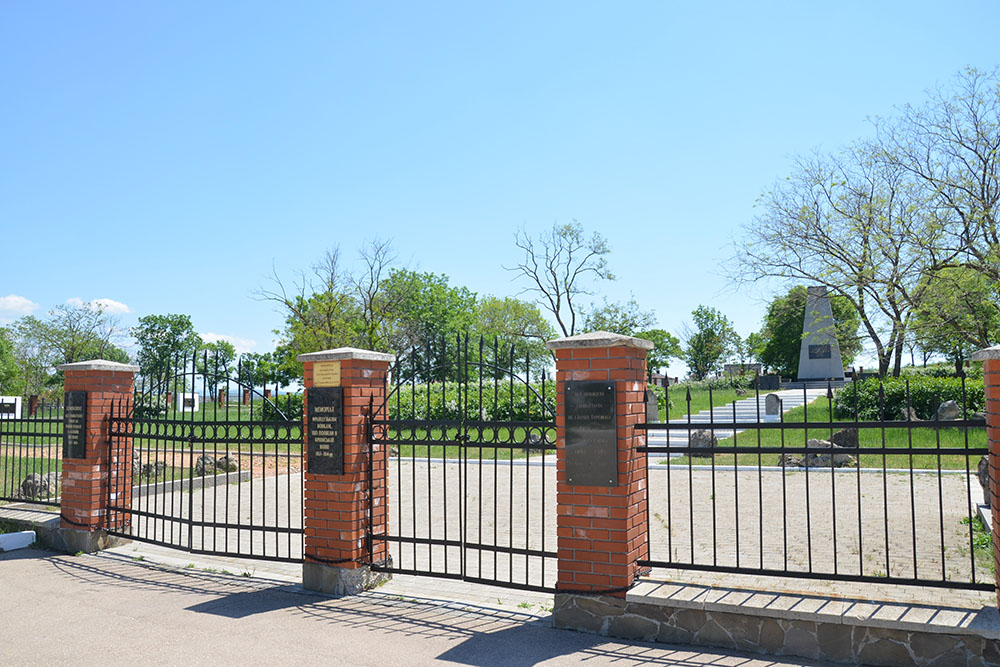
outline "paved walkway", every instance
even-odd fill
[[[670,424],[691,424],[691,431],[708,428],[714,424],[714,433],[720,440],[732,436],[734,430],[725,428],[725,425],[734,423],[734,405],[736,422],[766,422],[765,400],[767,395],[762,394],[738,400],[723,406],[707,409],[691,416],[670,420]],[[783,414],[826,395],[827,389],[794,389],[771,392],[781,398]],[[685,430],[650,430],[647,435],[648,445],[653,446],[666,446],[668,433],[670,446],[683,447],[688,445],[689,432]],[[737,435],[743,430],[736,430]]]
[[[194,568],[174,569],[114,553],[72,556],[31,549],[0,554],[0,584],[5,602],[0,608],[0,626],[3,630],[2,662],[6,665],[72,664],[91,665],[270,665],[274,664],[415,665],[437,662],[464,665],[651,665],[761,667],[769,665],[813,665],[818,663],[785,658],[775,659],[729,651],[616,640],[551,628],[546,613],[509,604],[503,599],[491,604],[464,601],[442,585],[431,595],[386,587],[360,595],[338,599],[312,593],[260,571],[250,578],[203,571],[209,561],[196,560]]]

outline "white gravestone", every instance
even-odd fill
[[[200,408],[200,402],[198,394],[194,393],[179,393],[177,400],[177,410],[181,412],[198,412]]]
[[[22,400],[20,396],[0,396],[0,419],[21,419],[22,406],[21,402]]]
[[[829,297],[824,286],[815,286],[807,288],[807,295],[797,379],[801,381],[806,380],[844,380],[844,371],[841,355],[835,333],[835,322]]]

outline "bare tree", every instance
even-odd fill
[[[745,228],[736,249],[736,279],[743,282],[774,278],[822,285],[845,298],[855,307],[878,357],[880,374],[899,373],[912,304],[918,301],[923,287],[919,280],[929,260],[922,249],[932,244],[938,229],[915,201],[919,197],[914,181],[876,145],[861,144],[832,157],[816,155],[796,162],[796,173],[761,198],[762,213]]]
[[[994,282],[1000,282],[1000,232],[997,225],[997,215],[1000,208],[1000,74],[997,69],[988,73],[970,67],[956,76],[954,87],[940,87],[930,92],[923,106],[906,105],[898,118],[876,120],[879,141],[894,164],[912,176],[922,187],[920,204],[934,216],[943,233],[924,247],[934,269],[964,266],[984,275]]]
[[[582,226],[575,220],[568,224],[554,224],[550,230],[533,239],[522,229],[515,233],[515,245],[524,252],[523,261],[514,267],[503,267],[527,279],[531,285],[523,291],[537,294],[536,301],[552,313],[564,336],[575,334],[580,305],[576,300],[581,296],[594,294],[587,287],[587,279],[592,278],[613,280],[614,276],[608,271],[606,256],[611,252],[606,241],[597,231],[587,238]]]
[[[311,273],[300,272],[292,286],[287,287],[273,267],[269,287],[261,286],[253,293],[256,299],[275,303],[286,320],[286,338],[295,339],[293,352],[299,353],[357,344],[356,333],[350,324],[357,310],[351,292],[351,278],[340,266],[340,252],[338,247],[327,251],[313,267]]]

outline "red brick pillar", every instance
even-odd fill
[[[109,424],[113,403],[127,413],[133,399],[134,374],[140,369],[136,366],[101,360],[65,364],[57,368],[63,372],[67,403],[64,409],[64,430],[69,438],[80,427],[69,422],[79,414],[71,404],[80,395],[69,392],[85,392],[85,408],[82,413],[83,451],[76,450],[77,441],[69,440],[69,451],[64,451],[61,481],[61,495],[62,535],[68,550],[91,552],[107,547],[112,541],[105,532],[109,528],[119,530],[126,527],[127,516],[121,513],[108,515],[109,492],[115,494],[114,502],[124,507],[130,506],[132,482],[132,442],[130,438],[116,438],[114,451],[110,449]]]
[[[988,461],[990,498],[988,499],[991,510],[993,534],[993,550],[996,578],[998,606],[1000,606],[1000,345],[975,352],[970,360],[984,362],[985,407],[989,448]],[[969,463],[975,468],[974,462]]]
[[[622,597],[639,575],[638,559],[648,557],[648,538],[645,525],[646,481],[645,457],[635,449],[645,443],[645,432],[634,429],[635,424],[645,422],[646,354],[653,344],[649,341],[605,332],[596,332],[556,340],[548,343],[556,358],[557,401],[556,418],[557,440],[557,516],[558,572],[554,623],[560,626],[560,611],[570,609],[578,595]],[[580,389],[573,381],[600,381],[598,389],[608,391],[608,395],[594,401],[607,404],[607,408],[595,408],[595,415],[609,411],[613,391],[615,444],[616,474],[594,475],[587,485],[575,483],[568,472],[575,469],[576,479],[581,479],[579,461],[573,462],[570,457],[595,455],[594,442],[580,437],[577,442],[567,442],[567,389]],[[586,416],[580,408],[571,408],[571,425]],[[608,467],[608,453],[598,454],[601,470]]]
[[[226,405],[227,395],[227,389],[221,387],[218,391],[217,405],[220,407],[224,407]]]
[[[384,561],[388,556],[385,541],[369,541],[370,534],[384,534],[387,526],[386,490],[387,448],[382,445],[368,445],[366,421],[370,405],[379,410],[384,402],[387,371],[394,355],[348,348],[299,355],[298,360],[304,363],[305,396],[303,421],[306,457],[304,508],[305,556],[303,567],[303,587],[341,596],[372,588],[388,576],[371,571],[370,564]],[[336,457],[331,455],[335,447],[337,423],[327,417],[321,428],[318,421],[310,428],[310,412],[319,408],[320,389],[342,388],[342,417],[339,424],[343,445],[343,474],[331,473]],[[336,392],[325,391],[323,401],[324,414],[330,415],[330,396]],[[369,476],[369,447],[372,451],[371,472]],[[316,442],[310,442],[310,431],[314,431]],[[310,409],[310,395],[317,396]]]

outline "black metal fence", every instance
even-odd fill
[[[962,378],[946,381],[873,380],[766,394],[757,389],[742,401],[701,411],[689,392],[667,391],[667,422],[638,425],[647,432],[646,454],[649,465],[648,516],[650,555],[644,566],[783,576],[993,590],[991,527],[978,518],[984,495],[978,473],[987,449],[982,385]],[[716,401],[710,389],[708,406]]]
[[[403,354],[390,370],[391,380],[384,406],[373,406],[372,444],[391,448],[385,482],[388,486],[388,533],[372,537],[389,543],[389,561],[375,564],[375,570],[435,576],[532,590],[553,591],[556,576],[554,387],[544,372],[549,359],[534,360],[528,352],[513,345],[461,336]]]
[[[58,506],[61,486],[63,407],[59,401],[42,401],[37,403],[26,401],[19,404],[7,402],[0,406],[0,502],[14,502],[53,506]]]
[[[132,486],[125,488],[125,475],[111,481],[108,503],[110,532],[130,538],[200,553],[284,561],[302,560],[302,449],[301,394],[281,393],[280,387],[249,376],[241,366],[229,367],[204,354],[176,362],[155,376],[139,377],[134,398],[114,404],[110,427],[111,456],[126,456],[131,460]],[[219,394],[241,396],[243,388],[250,390],[250,400],[226,403],[216,400]]]

